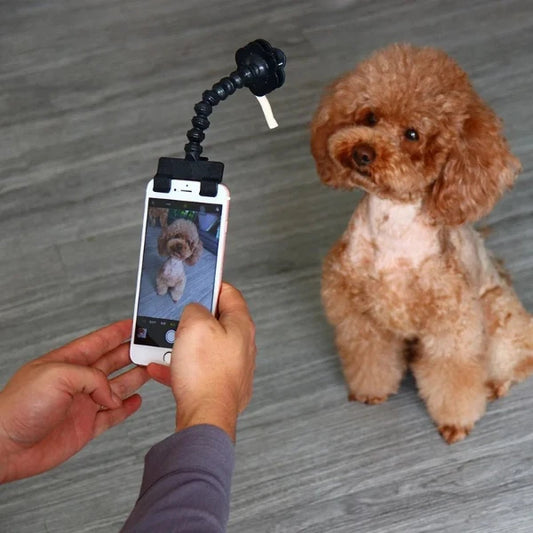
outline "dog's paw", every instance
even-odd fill
[[[353,401],[364,403],[368,405],[374,405],[382,403],[387,400],[387,396],[374,396],[351,393],[348,396],[348,400],[352,402]]]
[[[463,426],[447,425],[443,425],[438,427],[438,431],[443,438],[448,444],[452,444],[458,442],[462,440],[468,436],[473,426]]]
[[[502,382],[494,381],[489,381],[487,384],[487,398],[492,401],[503,397],[507,394],[509,390],[511,385],[511,380]]]
[[[183,284],[182,286],[174,287],[169,290],[171,298],[175,303],[179,301],[183,294]]]

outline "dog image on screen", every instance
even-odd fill
[[[183,264],[193,266],[199,260],[203,250],[203,246],[199,236],[197,227],[192,221],[184,219],[176,219],[169,226],[164,226],[158,239],[158,252],[160,256],[167,258],[158,271],[156,282],[157,295],[164,296],[168,291],[173,301],[178,302],[184,292],[186,281],[186,276]]]
[[[335,327],[335,340],[351,400],[377,405],[396,392],[408,367],[413,371],[419,393],[443,438],[450,444],[466,437],[485,411],[487,401],[505,395],[512,383],[522,380],[533,371],[533,321],[516,296],[507,273],[485,248],[483,239],[471,224],[489,212],[504,192],[511,187],[522,166],[513,156],[503,135],[501,121],[475,91],[462,68],[443,51],[406,45],[393,45],[377,52],[331,85],[324,94],[311,124],[311,148],[320,178],[326,185],[341,189],[361,188],[365,192],[345,231],[324,260],[322,280],[322,298],[329,321]]]

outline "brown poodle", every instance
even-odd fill
[[[482,239],[470,224],[489,212],[505,190],[512,185],[520,169],[520,162],[512,155],[502,134],[500,121],[474,91],[464,71],[442,51],[395,44],[374,54],[354,71],[340,78],[326,91],[312,122],[312,151],[321,180],[332,187],[347,189],[359,187],[367,192],[354,213],[346,231],[326,257],[323,270],[322,295],[328,319],[336,327],[336,341],[351,399],[371,404],[380,403],[396,392],[407,367],[412,368],[420,394],[444,439],[450,444],[464,438],[484,413],[487,400],[504,396],[512,383],[524,379],[533,369],[533,321],[517,298],[506,275],[485,249]]]
[[[195,264],[199,259],[203,250],[203,246],[198,234],[197,226],[191,221],[184,219],[177,219],[166,227],[163,227],[158,240],[158,251],[161,256],[168,257],[159,270],[156,281],[157,291],[158,295],[164,295],[169,291],[173,301],[176,302],[181,298],[186,284],[186,277],[183,262],[191,266]]]

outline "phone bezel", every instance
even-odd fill
[[[153,192],[154,179],[148,183],[146,190],[138,268],[134,307],[133,321],[130,345],[130,358],[134,364],[145,366],[152,362],[165,365],[170,363],[170,356],[171,349],[166,347],[158,347],[135,344],[135,336],[144,250],[148,217],[149,198],[194,202],[212,204],[218,204],[222,205],[221,218],[221,230],[219,239],[214,283],[213,302],[211,312],[215,314],[221,285],[229,210],[230,193],[227,187],[222,184],[218,185],[216,197],[200,196],[200,181],[172,180],[170,191],[167,193]]]

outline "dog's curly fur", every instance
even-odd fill
[[[353,215],[348,228],[326,257],[323,270],[322,297],[328,319],[335,327],[337,345],[351,399],[373,404],[382,402],[395,393],[408,366],[412,369],[421,395],[443,438],[450,443],[463,439],[484,412],[487,400],[505,395],[511,383],[525,378],[533,369],[533,321],[515,295],[507,276],[487,252],[480,236],[469,224],[489,212],[520,171],[520,163],[510,152],[499,120],[473,89],[464,71],[442,51],[405,45],[393,45],[376,53],[327,89],[313,119],[311,146],[321,180],[329,186],[346,189],[360,187],[367,192]]]
[[[158,241],[158,249],[159,255],[169,258],[163,264],[159,270],[156,281],[156,287],[158,295],[165,295],[168,290],[173,301],[177,302],[183,294],[186,282],[186,276],[183,263],[191,266],[197,263],[203,250],[203,246],[196,226],[192,221],[184,219],[177,219],[167,226],[162,228]]]

